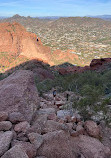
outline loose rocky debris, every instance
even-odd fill
[[[71,113],[67,110],[60,110],[56,106],[52,105],[52,109],[47,103],[47,108],[41,108],[37,111],[33,121],[31,125],[26,121],[24,121],[24,117],[23,116],[20,112],[14,113],[16,112],[12,113],[5,112],[4,118],[7,118],[5,119],[1,119],[6,121],[0,121],[1,130],[0,135],[0,152],[1,158],[37,158],[78,158],[79,156],[82,158],[96,158],[94,157],[101,158],[110,158],[111,152],[111,147],[106,144],[105,146],[98,140],[103,138],[101,138],[101,134],[100,127],[95,122],[91,121],[90,120],[85,122],[80,120],[80,116]],[[5,117],[5,115],[7,116],[9,117]],[[8,132],[3,132],[6,131]]]
[[[47,93],[44,98],[37,96],[40,101],[40,109],[37,109],[33,116],[31,121],[24,115],[20,111],[16,111],[12,112],[5,110],[7,111],[0,112],[0,157],[3,158],[80,158],[111,158],[111,138],[110,140],[111,135],[106,136],[106,131],[111,134],[111,129],[102,126],[101,123],[97,126],[96,122],[90,120],[84,121],[82,120],[80,115],[76,112],[68,109],[61,109],[61,107],[58,107],[58,100],[60,105],[62,106],[66,104],[66,99],[64,94],[60,93],[57,97],[56,105],[54,105],[52,93],[49,91],[49,97]],[[6,104],[4,103],[1,108],[6,107]],[[6,81],[2,81],[3,84]]]

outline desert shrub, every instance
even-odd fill
[[[104,98],[102,101],[102,105],[110,105],[111,103],[111,96],[107,98]]]
[[[81,98],[79,102],[78,103],[78,104],[80,108],[85,107],[88,105],[91,105],[95,103],[95,101],[90,97],[83,97],[85,98]]]
[[[2,80],[7,77],[3,74],[1,72],[0,75],[0,80]]]
[[[88,110],[84,108],[83,107],[79,113],[80,114],[84,121],[89,120],[91,120],[91,115],[90,115]]]
[[[2,80],[3,76],[2,77],[2,73],[0,73],[0,80]]]
[[[91,119],[93,115],[101,115],[101,118],[103,118],[108,125],[111,121],[110,113],[111,113],[110,109],[108,109],[108,105],[111,105],[111,70],[107,69],[109,70],[102,70],[101,72],[91,71],[87,71],[83,73],[70,74],[63,76],[62,76],[57,73],[55,73],[55,79],[53,80],[47,80],[40,82],[36,81],[37,88],[40,94],[41,95],[43,95],[41,94],[50,90],[54,87],[59,87],[60,91],[64,92],[66,90],[74,92],[76,95],[76,97],[71,98],[71,102],[69,103],[73,109],[79,111],[80,114],[84,120]]]
[[[49,79],[51,80],[45,80],[41,82],[38,82],[38,80],[35,80],[35,81],[38,91],[41,91],[41,93],[46,92],[53,88],[54,87],[61,87],[59,88],[61,92],[63,92],[67,90],[74,91],[75,91],[75,88],[71,88],[73,87],[74,78],[75,80],[76,76],[75,74],[69,74],[71,75],[62,76],[57,74],[56,73],[55,78],[54,80]]]
[[[67,90],[69,90],[79,94],[79,95],[83,96],[83,97],[79,103],[84,105],[89,103],[89,105],[91,105],[93,104],[101,98],[101,96],[107,94],[111,93],[111,71],[105,71],[101,73],[98,73],[94,71],[86,71],[86,72],[78,74],[70,74],[63,76],[62,76],[58,74],[55,75],[55,79],[53,80],[43,81],[38,83],[38,81],[36,84],[39,91],[41,91],[41,93],[49,90],[53,88],[51,87],[60,87],[61,91],[63,92]],[[40,87],[42,88],[39,88]]]
[[[53,80],[48,79],[41,82],[37,83],[36,84],[37,88],[41,96],[43,94],[41,93],[48,92],[53,86]]]
[[[81,89],[80,93],[81,93],[82,96],[86,96],[84,97],[88,99],[86,99],[87,101],[88,103],[89,101],[89,105],[91,105],[98,101],[100,97],[101,96],[102,96],[104,92],[103,88],[99,86],[100,87],[96,86],[88,85],[84,85]]]
[[[78,87],[80,88],[84,86],[85,84],[93,86],[102,86],[102,82],[101,75],[100,74],[95,72],[96,71],[87,71],[79,75],[78,82]]]
[[[102,75],[103,84],[104,86],[105,94],[107,94],[111,93],[111,70],[106,72],[105,71],[104,75]]]

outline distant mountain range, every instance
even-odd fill
[[[106,20],[111,20],[111,15],[99,15],[95,16],[88,16],[88,17],[96,18],[100,18]],[[56,20],[62,17],[65,18],[67,16],[44,16],[40,17],[37,18],[41,19],[55,19]],[[86,16],[86,17],[87,17],[87,16]]]
[[[14,16],[10,17],[0,16],[0,19],[13,18],[13,19],[16,18],[14,19],[21,18],[32,18],[37,19],[35,18],[39,19],[43,19],[56,20],[60,18],[62,16],[40,16],[34,17],[26,16],[28,17],[22,16],[18,15],[20,14],[15,14]],[[63,15],[63,17],[64,17],[64,16]]]
[[[0,20],[10,18],[16,19],[21,18],[25,18],[29,19],[30,18],[35,19],[48,20],[58,20],[60,18],[69,18],[65,16],[40,16],[34,17],[26,16],[28,17],[18,15],[17,13],[16,15],[15,15],[11,17],[0,16]],[[105,20],[111,21],[111,15],[98,15],[94,16],[88,15],[85,17],[99,18]]]
[[[111,22],[111,15],[98,15],[96,16],[90,16],[88,17],[96,18],[100,18],[106,20],[110,20]]]
[[[62,16],[42,16],[37,18],[42,19],[49,19],[52,20],[50,19],[54,20],[52,19],[56,20],[60,18]]]
[[[0,15],[0,19],[4,19],[9,17],[1,16]]]
[[[22,18],[20,17],[25,18],[34,18],[43,19],[47,19],[52,20],[50,19],[55,20],[56,20],[62,17],[64,18],[67,16],[40,16],[34,17],[26,16],[28,17],[18,15],[18,14],[13,15],[15,16],[11,16],[14,18]],[[87,15],[86,17],[99,18],[107,20],[111,20],[111,15],[99,15],[93,16],[91,15]],[[0,16],[0,19],[10,18],[10,17],[2,16]],[[79,16],[78,15],[78,17],[79,17]]]

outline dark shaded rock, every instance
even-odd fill
[[[23,114],[26,120],[30,122],[32,119],[34,114],[39,106],[39,100],[38,93],[36,87],[34,83],[34,79],[33,72],[32,72],[28,70],[20,70],[15,72],[8,77],[1,81],[0,82],[0,111],[6,111],[10,113],[13,112],[19,112]]]

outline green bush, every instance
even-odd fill
[[[0,80],[3,80],[5,77],[1,72],[0,75]]]
[[[42,95],[42,93],[47,92],[51,89],[53,84],[53,80],[48,79],[43,81],[42,82],[36,83],[38,91],[39,91],[40,95]]]
[[[103,76],[102,77],[104,87],[105,91],[105,94],[107,94],[111,93],[111,70],[106,72],[105,72]]]
[[[58,74],[55,75],[55,79],[53,80],[48,80],[37,83],[37,86],[38,90],[41,94],[48,91],[54,87],[60,87],[61,91],[63,92],[67,90],[69,90],[76,93],[76,94],[81,95],[81,99],[77,100],[74,100],[74,105],[75,107],[79,107],[94,106],[96,103],[97,102],[101,101],[102,96],[105,96],[107,90],[107,94],[111,93],[111,71],[107,70],[104,71],[102,71],[102,73],[94,71],[87,71],[83,73],[77,74],[70,74],[63,76],[62,76]]]

